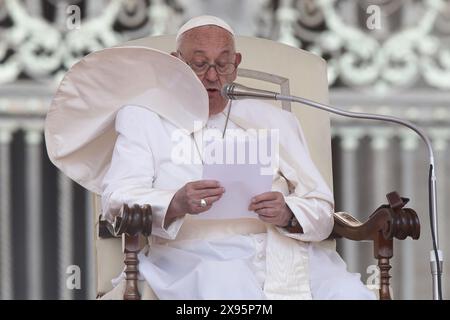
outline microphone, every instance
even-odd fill
[[[285,101],[296,102],[315,108],[343,116],[352,118],[385,121],[399,124],[407,127],[419,135],[426,145],[428,150],[430,167],[429,168],[429,201],[430,221],[432,240],[432,249],[430,253],[430,266],[433,279],[433,300],[442,300],[441,278],[443,263],[443,255],[439,247],[437,203],[436,181],[434,155],[431,142],[423,130],[412,122],[400,118],[389,116],[366,113],[362,113],[352,112],[337,108],[300,97],[285,95],[275,92],[252,88],[236,83],[224,84],[221,92],[222,96],[230,100],[253,99],[259,99]]]
[[[237,83],[231,83],[223,86],[221,90],[222,96],[231,100],[252,99],[252,98],[257,99],[273,100],[277,100],[277,93],[269,91],[251,88],[242,85]]]

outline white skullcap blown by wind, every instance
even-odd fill
[[[199,27],[211,25],[220,27],[226,30],[234,36],[235,34],[233,30],[226,22],[219,18],[214,16],[206,15],[202,15],[204,16],[199,16],[191,19],[188,21],[182,26],[180,28],[176,36],[177,43],[181,35],[190,30]]]
[[[45,137],[48,155],[53,163],[69,177],[90,191],[100,194],[102,180],[109,167],[117,136],[115,129],[115,117],[120,108],[125,105],[136,105],[150,109],[182,129],[193,133],[195,121],[207,122],[209,111],[208,95],[203,85],[187,64],[175,57],[163,52],[145,47],[131,46],[126,45],[93,52],[71,67],[61,82],[54,96],[45,121]]]

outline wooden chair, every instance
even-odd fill
[[[324,103],[328,102],[328,93],[326,63],[323,59],[305,51],[268,40],[248,37],[237,37],[237,50],[243,54],[243,60],[239,70],[237,82],[247,85],[299,96]],[[101,212],[98,195],[94,199],[96,226],[97,295],[101,296],[112,289],[111,281],[124,269],[123,259],[125,263],[126,285],[124,299],[140,299],[138,288],[138,263],[137,254],[150,233],[152,217],[151,204],[144,206],[124,206],[112,226],[100,219]],[[393,257],[393,238],[403,240],[408,236],[418,240],[420,232],[420,224],[416,213],[411,208],[404,208],[409,199],[400,197],[395,191],[387,195],[388,204],[383,204],[369,216],[368,220],[362,223],[343,211],[334,214],[334,229],[329,241],[333,246],[335,237],[341,237],[356,241],[367,240],[373,241],[374,251],[381,272],[379,294],[380,299],[390,299],[389,284],[391,266],[388,261]],[[328,114],[322,111],[285,102],[272,102],[277,106],[294,113],[301,123],[312,159],[328,184],[332,189],[330,118]],[[169,52],[174,51],[174,36],[161,36],[144,38],[127,43],[121,46],[133,45],[150,47]],[[122,238],[122,251],[121,246],[120,237]]]

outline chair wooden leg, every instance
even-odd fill
[[[122,234],[122,238],[124,242],[123,246],[124,250],[125,260],[124,259],[125,266],[126,286],[124,296],[124,300],[139,300],[141,299],[137,283],[139,274],[138,267],[139,262],[137,256],[140,249],[139,242],[139,235],[131,236],[127,234]]]
[[[393,239],[386,240],[381,232],[379,232],[378,237],[374,242],[374,250],[375,248],[374,257],[378,260],[378,264],[380,271],[380,287],[379,292],[380,296],[380,300],[391,300],[390,289],[390,279],[391,277],[389,273],[391,266],[389,261],[393,255]]]
[[[380,269],[380,300],[391,300],[390,291],[389,289],[390,285],[390,281],[391,275],[390,277],[389,273],[391,266],[389,262],[389,259],[385,258],[381,258],[378,262],[378,265]]]

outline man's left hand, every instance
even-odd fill
[[[282,227],[288,225],[290,219],[292,218],[293,214],[292,212],[285,202],[283,194],[279,192],[266,192],[252,198],[249,208],[250,211],[253,211],[258,214],[260,219],[271,224]]]

